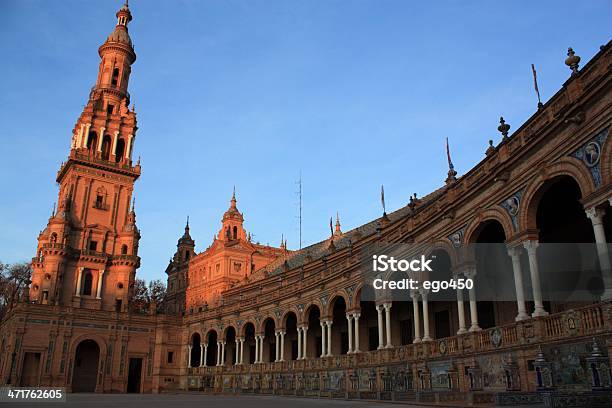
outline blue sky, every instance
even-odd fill
[[[388,211],[406,205],[412,192],[422,196],[443,184],[447,172],[444,138],[449,136],[455,169],[462,175],[483,158],[488,139],[499,140],[498,121],[502,114],[515,130],[536,108],[530,64],[536,64],[541,94],[545,102],[571,74],[563,62],[567,47],[572,45],[585,64],[610,38],[611,1],[511,1],[464,1],[428,2],[379,0],[363,1],[262,1],[175,1],[131,0],[134,18],[129,28],[138,58],[131,73],[130,90],[140,122],[134,154],[142,157],[143,173],[136,186],[137,220],[142,233],[140,277],[161,279],[189,214],[192,234],[200,251],[206,248],[219,227],[235,184],[246,227],[260,242],[278,245],[283,233],[291,249],[298,248],[297,181],[301,171],[303,182],[303,240],[305,245],[328,237],[328,219],[338,211],[345,231],[380,216],[380,184],[384,184]],[[27,260],[34,255],[37,235],[46,223],[57,195],[55,173],[68,153],[71,131],[96,78],[99,60],[97,49],[115,26],[115,13],[123,1],[86,1],[0,0],[0,45],[3,57],[0,66],[0,141],[1,145],[0,262]]]

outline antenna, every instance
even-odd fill
[[[300,172],[299,179],[297,183],[298,185],[298,192],[296,193],[298,196],[298,209],[299,229],[299,249],[302,249],[302,220],[303,222],[302,213],[302,183],[301,170]]]

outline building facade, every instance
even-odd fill
[[[63,386],[74,392],[159,392],[189,390],[210,393],[254,393],[318,397],[418,401],[423,403],[464,402],[511,404],[545,403],[556,406],[611,406],[610,359],[612,348],[612,270],[607,242],[612,241],[612,147],[608,135],[612,117],[612,44],[607,44],[583,68],[571,48],[568,53],[569,77],[557,93],[512,134],[502,118],[499,128],[501,141],[483,149],[484,159],[459,178],[450,163],[445,185],[423,198],[410,197],[405,207],[344,233],[338,224],[329,238],[296,252],[250,242],[234,193],[218,234],[206,250],[197,254],[188,223],[168,267],[168,294],[163,313],[135,314],[128,306],[138,264],[138,230],[131,196],[141,168],[131,158],[137,127],[127,86],[135,55],[127,29],[132,16],[125,4],[117,14],[118,24],[99,50],[101,60],[98,80],[74,129],[69,156],[58,172],[59,204],[39,238],[29,295],[5,315],[0,333],[0,379],[4,384]],[[513,301],[480,301],[473,290],[457,290],[456,300],[441,300],[426,291],[413,291],[409,302],[387,297],[366,301],[362,265],[363,256],[380,244],[407,243],[436,254],[436,260],[449,277],[487,277],[487,264],[483,254],[461,255],[460,247],[469,244],[497,244],[510,272],[505,276],[515,295]],[[554,302],[543,296],[546,243],[590,244],[601,287],[589,300]],[[571,264],[575,258],[570,250],[564,262]]]

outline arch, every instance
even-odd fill
[[[428,258],[435,252],[441,250],[445,252],[449,256],[452,268],[458,264],[458,257],[456,249],[448,239],[442,239],[437,241],[436,241],[430,246],[429,246],[425,252],[425,256]]]
[[[222,336],[222,340],[226,341],[228,337],[227,337],[230,332],[230,330],[232,330],[234,334],[234,336],[236,336],[238,332],[236,329],[233,325],[229,325],[224,328]]]
[[[553,184],[555,179],[562,176],[569,176],[578,184],[582,197],[588,196],[595,190],[595,186],[591,176],[586,168],[578,159],[571,157],[564,157],[556,163],[545,168],[543,172],[530,183],[523,194],[519,210],[518,219],[519,229],[522,231],[537,229],[536,220],[537,209],[541,198],[551,184]]]
[[[190,361],[190,367],[196,367],[200,366],[201,354],[201,337],[198,332],[194,332],[191,336],[190,341],[191,348]]]
[[[331,316],[333,313],[334,307],[336,302],[341,298],[344,302],[346,306],[346,307],[348,311],[349,304],[349,300],[350,300],[348,295],[344,289],[340,289],[331,296],[331,301],[328,302],[325,316]]]
[[[309,315],[313,308],[316,308],[321,316],[324,309],[321,304],[318,300],[312,300],[304,309],[301,318],[301,324],[307,324],[308,322]]]
[[[90,131],[87,139],[86,148],[92,153],[94,152],[97,146],[97,142],[98,136],[96,132],[92,130],[93,131]]]
[[[50,237],[50,243],[52,243],[52,244],[57,242],[57,233],[53,232]]]
[[[246,336],[247,328],[247,326],[252,326],[254,332],[256,325],[253,320],[246,320],[242,325],[239,332],[242,337]]]
[[[102,142],[102,147],[101,151],[102,159],[105,160],[109,160],[110,156],[112,141],[111,137],[107,134],[106,133],[103,137]]]
[[[204,344],[208,346],[207,349],[206,359],[204,364],[207,366],[215,366],[217,362],[217,350],[218,334],[215,329],[210,329],[206,332]]]
[[[98,381],[98,375],[103,373],[99,369],[102,353],[99,343],[91,338],[85,338],[79,340],[74,349],[74,360],[72,374],[72,392],[76,393],[81,392],[95,392]]]
[[[609,133],[602,148],[599,166],[600,166],[602,179],[602,185],[606,185],[612,181],[612,137],[609,137]]]
[[[121,254],[123,255],[127,255],[128,253],[128,246],[125,244],[124,243],[121,247]]]
[[[126,144],[124,138],[119,138],[121,139],[118,139],[114,154],[115,154],[115,162],[120,162],[122,159],[125,153],[125,148]]]
[[[236,240],[238,235],[238,230],[237,226],[234,226],[233,229],[233,239]]]
[[[481,230],[486,226],[487,222],[494,220],[498,222],[502,227],[505,235],[507,239],[513,235],[513,230],[512,221],[506,210],[499,206],[495,206],[479,213],[477,215],[467,227],[464,236],[464,244],[470,244],[475,243]]]
[[[244,353],[243,358],[244,363],[253,364],[255,360],[256,345],[255,336],[255,324],[251,320],[242,325],[241,332],[244,338],[243,353]]]
[[[292,310],[288,310],[283,317],[281,321],[283,325],[282,327],[286,334],[285,335],[284,355],[281,356],[282,359],[287,360],[296,360],[298,356],[298,316],[296,312]]]
[[[93,273],[89,270],[88,269],[83,272],[81,294],[84,296],[90,296],[92,295],[93,285]]]
[[[265,330],[266,326],[268,323],[268,321],[272,321],[275,327],[277,326],[275,318],[272,316],[268,316],[262,319],[260,324],[258,330],[259,333],[263,333]]]

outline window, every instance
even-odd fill
[[[91,296],[92,292],[93,280],[93,275],[90,271],[86,271],[88,272],[85,272],[83,278],[82,295],[87,296]]]
[[[57,235],[56,233],[52,233],[50,239],[50,243],[56,243],[57,241]]]
[[[128,252],[128,246],[125,244],[123,244],[121,248],[121,253],[122,255],[126,255]]]
[[[115,152],[115,161],[119,163],[124,156],[125,154],[125,140],[121,138],[117,142],[116,148],[114,154]]]
[[[108,104],[107,107],[107,114],[109,114],[109,115],[113,113],[114,109],[114,105],[110,104]]]
[[[89,244],[89,250],[91,251],[95,251],[93,252],[97,251],[97,241],[90,241]]]
[[[114,68],[113,71],[111,82],[111,83],[113,86],[117,86],[118,82],[119,74],[119,68]]]
[[[42,302],[43,304],[47,304],[48,300],[48,291],[43,291],[42,296]]]
[[[104,160],[108,160],[110,156],[111,144],[112,144],[111,137],[108,135],[104,135],[102,143],[102,159]]]
[[[115,311],[117,312],[121,312],[122,306],[122,299],[116,299],[115,304]]]
[[[173,362],[173,355],[174,355],[173,351],[168,351],[167,356],[167,362],[168,364],[172,364]]]
[[[102,208],[103,206],[104,197],[101,195],[97,195],[96,198],[95,204],[95,208]]]
[[[235,225],[233,228],[233,239],[237,239],[237,228]]]

